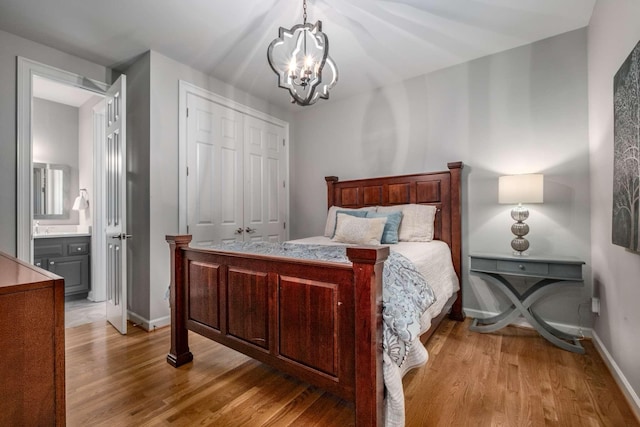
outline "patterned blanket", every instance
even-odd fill
[[[411,347],[418,338],[420,333],[420,318],[430,305],[435,302],[435,295],[433,291],[411,261],[402,255],[391,251],[389,256],[384,265],[383,278],[383,347],[387,357],[396,365],[401,368]],[[210,247],[214,249],[313,260],[318,260],[342,263],[350,263],[346,255],[346,246],[307,245],[288,243],[245,242],[233,242]]]

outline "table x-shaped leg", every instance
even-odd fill
[[[585,352],[577,337],[561,331],[553,327],[532,311],[532,305],[544,294],[543,290],[549,285],[564,282],[571,284],[581,284],[583,282],[551,279],[542,279],[529,288],[522,294],[502,276],[494,273],[474,272],[499,289],[511,301],[512,305],[502,313],[492,317],[483,319],[475,319],[470,327],[470,330],[485,333],[496,331],[508,325],[521,314],[542,336],[555,345],[566,350],[581,354]]]

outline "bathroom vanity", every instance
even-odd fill
[[[39,234],[34,236],[34,264],[55,274],[65,278],[65,297],[71,296],[86,297],[90,289],[90,270],[91,266],[90,257],[91,238],[90,234],[64,233],[66,234]]]

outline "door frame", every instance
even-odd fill
[[[187,131],[188,126],[187,119],[187,94],[192,94],[241,113],[270,123],[284,128],[286,173],[285,179],[287,183],[287,194],[285,206],[286,217],[288,221],[290,206],[290,193],[289,140],[289,123],[260,111],[214,93],[183,80],[179,80],[178,119],[178,182],[179,186],[178,201],[178,229],[180,234],[187,234],[187,212],[187,164],[188,150]],[[289,239],[289,228],[285,228],[285,240]]]
[[[25,58],[18,56],[17,61],[17,194],[16,198],[17,230],[17,258],[29,263],[33,263],[33,230],[31,222],[33,217],[32,172],[32,110],[33,76],[37,76],[82,89],[104,96],[110,85],[70,72]],[[93,244],[92,245],[92,259],[104,259],[104,249]],[[102,196],[100,189],[96,187],[93,196],[94,200],[100,200]],[[98,212],[94,212],[92,221],[95,226]],[[95,269],[92,267],[92,284],[98,284],[93,278]],[[93,227],[92,238],[92,243],[95,235],[95,227]],[[94,184],[96,170],[94,166]],[[93,261],[92,266],[97,265]],[[94,149],[94,160],[96,154]]]

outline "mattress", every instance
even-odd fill
[[[418,270],[425,278],[436,294],[436,300],[423,315],[421,321],[421,328],[423,332],[430,328],[432,319],[440,313],[444,305],[453,294],[459,290],[459,282],[454,270],[449,246],[444,242],[437,240],[427,242],[400,242],[396,244],[388,245],[390,249],[403,255],[413,262]],[[293,240],[288,243],[305,244],[338,245],[347,245],[333,241],[329,238],[324,236],[314,236],[306,238]]]

